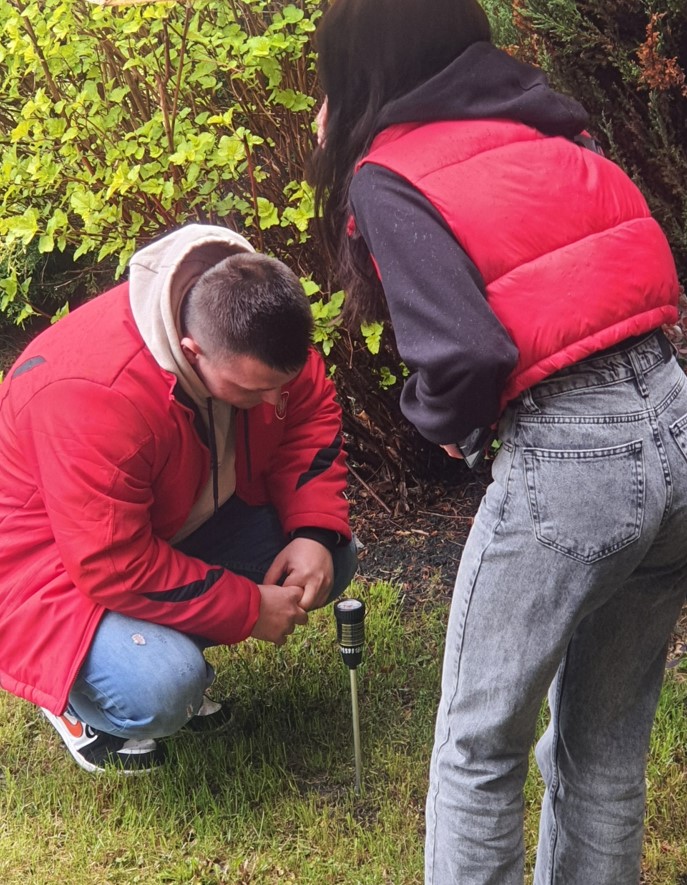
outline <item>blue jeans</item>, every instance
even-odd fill
[[[95,729],[126,738],[157,738],[175,733],[195,714],[201,705],[204,691],[214,680],[214,672],[202,653],[208,642],[164,626],[139,620],[114,612],[106,612],[101,622],[69,696],[69,710]],[[177,546],[184,552],[214,564],[219,564],[260,584],[272,560],[287,542],[273,507],[250,507],[234,496],[207,522]],[[330,601],[341,595],[352,579],[357,566],[356,546],[352,541],[348,546],[338,547],[334,554],[334,583]]]
[[[427,802],[426,879],[427,885],[520,885],[523,881],[523,789],[540,706],[548,691],[551,721],[535,752],[545,784],[534,885],[632,885],[639,882],[645,794],[645,769],[651,729],[663,677],[667,643],[685,599],[687,584],[687,378],[666,349],[668,344],[659,332],[628,348],[585,360],[530,389],[506,410],[498,434],[504,443],[493,465],[493,479],[481,504],[459,567],[447,632],[442,684]]]

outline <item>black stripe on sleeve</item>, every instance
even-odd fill
[[[296,485],[296,489],[298,489],[327,470],[333,464],[340,452],[343,442],[341,434],[338,432],[334,439],[330,445],[319,450],[316,454],[308,470],[300,476]]]
[[[164,591],[147,593],[143,594],[147,599],[156,602],[185,602],[200,597],[210,589],[224,573],[224,569],[217,568],[209,571],[206,577],[203,581],[197,581],[175,588]]]

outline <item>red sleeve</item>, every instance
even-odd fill
[[[270,495],[279,513],[284,531],[288,533],[305,526],[328,529],[337,532],[346,539],[350,539],[351,533],[348,521],[348,503],[345,497],[347,474],[343,444],[341,409],[337,401],[334,385],[326,376],[324,362],[313,349],[303,370],[285,390],[288,395],[284,436],[273,459],[269,480]]]
[[[18,427],[28,456],[34,459],[39,488],[64,567],[78,590],[105,608],[225,644],[236,643],[249,635],[258,616],[260,596],[257,586],[252,581],[183,554],[152,533],[151,519],[154,434],[134,405],[124,396],[87,381],[70,380],[49,386],[34,397],[30,408],[24,411],[24,427]]]

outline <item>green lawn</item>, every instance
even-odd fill
[[[395,588],[381,584],[357,589],[368,606],[365,659],[358,672],[364,766],[362,795],[355,796],[348,671],[339,659],[332,611],[320,612],[282,650],[254,641],[209,653],[218,671],[218,692],[234,699],[234,725],[224,734],[204,737],[190,735],[169,740],[170,764],[151,775],[134,778],[88,775],[76,767],[49,725],[31,705],[0,694],[0,776],[2,780],[0,823],[0,881],[5,885],[173,883],[298,883],[302,885],[419,885],[422,881],[423,808],[447,608],[436,603],[404,613]],[[648,826],[645,879],[647,885],[683,885],[687,880],[687,786],[685,779],[687,736],[687,674],[672,673],[664,691],[649,772]],[[533,771],[528,782],[528,852],[531,860],[536,829],[536,806],[541,786]]]

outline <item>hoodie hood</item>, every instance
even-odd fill
[[[429,122],[442,120],[507,119],[525,124],[547,135],[560,135],[571,138],[581,132],[588,124],[588,116],[584,108],[576,101],[553,90],[541,70],[519,61],[488,42],[477,42],[469,47],[445,69],[410,92],[390,102],[381,110],[376,129],[378,133],[392,124]]]
[[[130,262],[129,284],[131,305],[135,321],[146,344],[159,365],[176,376],[187,394],[204,411],[209,393],[182,352],[179,339],[179,317],[182,300],[202,274],[221,261],[238,252],[254,252],[253,247],[235,231],[217,226],[197,224],[189,224],[157,240],[134,254]]]
[[[135,322],[146,345],[161,368],[173,374],[205,424],[211,458],[211,475],[181,531],[171,540],[175,543],[186,537],[204,522],[233,494],[236,485],[233,407],[226,403],[214,400],[184,355],[180,343],[179,324],[180,308],[184,297],[203,273],[234,253],[255,251],[248,241],[234,231],[223,227],[199,224],[189,224],[157,240],[134,254],[130,262],[129,297]]]

